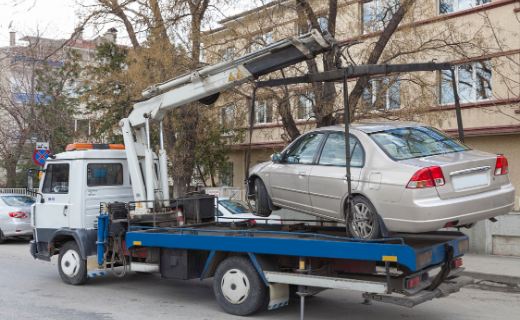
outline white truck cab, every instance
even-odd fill
[[[125,149],[123,145],[93,144],[75,143],[68,146],[66,151],[47,159],[42,177],[36,202],[32,207],[32,224],[37,245],[37,253],[40,259],[50,260],[56,242],[65,242],[74,238],[77,243],[96,238],[95,226],[100,210],[100,203],[129,202],[134,200],[128,168]],[[91,245],[92,251],[82,249],[84,257],[95,254],[95,245]]]

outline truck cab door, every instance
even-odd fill
[[[51,234],[58,229],[69,227],[69,216],[71,211],[70,196],[69,190],[70,186],[70,162],[60,162],[56,163],[48,164],[43,179],[43,184],[41,188],[41,194],[38,198],[34,210],[35,225],[38,239],[45,241]]]

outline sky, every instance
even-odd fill
[[[0,47],[9,46],[9,31],[17,31],[17,41],[26,34],[36,34],[38,30],[43,37],[58,39],[69,38],[79,21],[76,15],[77,7],[76,0],[0,0]],[[230,16],[244,10],[244,6],[236,5],[227,8],[223,15]],[[249,7],[254,4],[261,5],[271,0],[236,0],[235,4],[242,2]],[[118,33],[118,43],[128,45],[130,44],[122,29],[118,26],[118,31],[122,31]],[[93,28],[87,28],[84,32],[84,39],[92,39],[98,36],[95,32]],[[92,0],[77,0],[83,3],[88,3]],[[224,17],[219,14],[219,17],[215,17],[215,21],[219,20]],[[107,30],[110,26],[105,27]]]
[[[36,29],[42,31],[44,37],[61,38],[68,38],[73,31],[76,21],[74,5],[75,5],[75,0],[0,0],[0,47],[9,46],[9,31],[17,31],[17,40],[22,37],[26,33],[36,33]]]

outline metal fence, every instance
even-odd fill
[[[24,188],[0,188],[0,194],[12,193],[17,194],[23,194],[32,195]],[[35,188],[34,187],[33,191],[37,192],[39,190]]]

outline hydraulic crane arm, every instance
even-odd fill
[[[311,32],[298,38],[290,37],[235,59],[204,68],[164,83],[152,86],[142,93],[146,97],[175,87],[175,89],[156,96],[143,102],[137,103],[128,118],[133,129],[145,126],[144,114],[150,115],[150,121],[161,121],[168,110],[174,109],[190,102],[199,101],[206,104],[210,104],[216,101],[220,92],[233,88],[264,75],[284,68],[306,60],[313,59],[315,56],[331,49],[336,40],[329,36],[323,37],[318,31],[312,30]]]
[[[296,38],[290,37],[240,57],[231,61],[227,61],[198,70],[164,83],[152,86],[143,92],[143,96],[152,98],[134,105],[133,110],[127,118],[122,119],[121,124],[126,150],[129,170],[132,181],[132,189],[134,198],[138,203],[135,210],[135,214],[146,214],[152,211],[158,212],[169,210],[169,194],[166,159],[162,133],[162,120],[168,111],[197,100],[208,105],[213,103],[217,100],[220,93],[267,74],[315,57],[320,54],[332,49],[337,42],[330,36],[323,36],[315,30],[311,32]],[[150,145],[149,130],[150,122],[161,122],[161,148],[159,156],[160,187],[154,168],[154,156]],[[133,132],[138,141],[134,142]],[[174,89],[163,93],[158,93],[170,89]],[[142,172],[140,167],[144,165]]]

